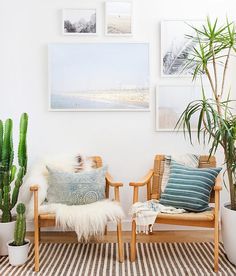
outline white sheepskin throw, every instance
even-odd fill
[[[105,229],[105,227],[109,221],[117,222],[124,217],[123,211],[119,203],[114,201],[107,200],[100,201],[85,205],[73,206],[69,206],[61,204],[56,204],[44,205],[40,206],[40,213],[48,212],[56,214],[56,224],[64,230],[70,229],[76,232],[79,241],[82,239],[86,241],[92,236],[103,236]]]
[[[20,201],[25,203],[27,211],[27,219],[32,220],[34,216],[34,202],[33,193],[29,191],[31,185],[37,185],[39,188],[38,192],[39,214],[50,213],[55,213],[56,217],[56,224],[64,230],[74,230],[78,236],[78,240],[85,239],[83,240],[88,240],[90,236],[103,235],[105,227],[109,221],[117,222],[125,216],[122,208],[118,202],[108,200],[104,200],[85,205],[77,205],[69,206],[62,204],[44,204],[47,196],[48,182],[47,180],[48,174],[46,167],[47,165],[64,171],[70,172],[81,171],[81,170],[86,171],[93,169],[93,163],[91,159],[79,156],[75,157],[56,156],[55,158],[50,157],[36,163],[28,172],[23,185],[20,191],[19,200]]]

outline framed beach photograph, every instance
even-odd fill
[[[97,35],[96,12],[97,14],[96,9],[64,9],[62,13],[63,13],[62,31],[64,35]]]
[[[156,131],[178,131],[175,128],[176,124],[182,113],[191,101],[198,100],[202,99],[202,87],[198,85],[161,85],[156,87]],[[206,97],[210,97],[212,93],[210,87],[204,90]],[[193,120],[191,128],[195,131],[197,128],[197,123],[198,121],[196,116],[196,120]]]
[[[109,1],[105,3],[105,33],[106,35],[115,36],[131,36],[133,32],[133,15],[132,2],[130,1]]]
[[[191,54],[195,46],[197,46],[195,41],[193,39],[189,39],[186,35],[190,35],[196,36],[196,32],[194,30],[191,26],[193,26],[200,29],[205,21],[199,20],[185,20],[163,20],[161,23],[161,77],[192,77],[194,73],[195,65],[193,62],[190,66],[185,66],[188,64],[188,60],[192,58]]]
[[[149,43],[71,43],[67,44],[49,44],[49,108],[53,111],[149,111]]]

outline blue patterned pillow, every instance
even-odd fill
[[[198,212],[206,211],[209,207],[210,194],[215,183],[216,178],[221,170],[221,168],[197,168],[187,167],[178,163],[174,161],[171,161],[170,172],[170,176],[166,187],[164,191],[161,196],[160,203],[164,205],[171,206],[178,208],[182,208],[189,211]]]
[[[103,167],[98,169],[94,169],[90,171],[83,172],[77,173],[71,173],[59,171],[55,169],[47,167],[49,174],[48,179],[47,203],[59,203],[69,205],[82,205],[92,203],[101,200],[105,198],[105,175],[108,167]]]

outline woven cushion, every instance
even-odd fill
[[[48,178],[48,183],[49,185],[47,193],[47,203],[60,203],[68,205],[80,205],[92,203],[96,201],[101,200],[105,198],[105,175],[108,167],[103,167],[98,169],[94,169],[90,171],[88,171],[77,173],[71,173],[60,171],[47,167],[49,173]]]
[[[195,221],[213,221],[214,219],[214,214],[213,210],[214,209],[202,212],[195,213],[197,212],[189,212],[178,214],[158,213],[156,221],[158,224],[158,219],[178,220]]]
[[[166,187],[164,192],[161,196],[160,203],[164,205],[171,206],[178,208],[182,208],[189,211],[197,212],[201,212],[207,210],[210,198],[211,191],[215,183],[215,179],[221,170],[221,168],[193,168],[182,165],[174,161],[171,161],[170,172],[170,176]]]

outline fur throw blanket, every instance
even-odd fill
[[[23,185],[20,191],[19,201],[26,203],[27,213],[27,219],[32,220],[34,216],[34,202],[33,193],[29,191],[30,186],[35,185],[39,186],[38,196],[39,210],[39,214],[50,213],[55,213],[56,217],[56,224],[64,230],[72,230],[76,232],[79,240],[83,239],[88,240],[90,236],[103,235],[106,226],[109,221],[117,222],[124,217],[124,213],[119,203],[108,199],[85,205],[77,205],[69,206],[61,204],[44,204],[47,195],[48,183],[47,179],[48,173],[46,166],[50,166],[67,172],[75,172],[92,170],[94,166],[93,162],[90,158],[86,158],[81,156],[73,157],[60,157],[59,156],[52,158],[47,158],[35,164],[27,174]]]

